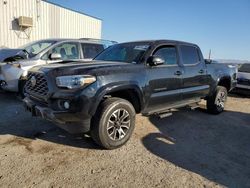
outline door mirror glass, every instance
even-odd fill
[[[150,56],[147,61],[147,64],[150,66],[154,66],[163,65],[165,63],[164,59],[160,58],[162,57],[156,56]]]
[[[62,58],[61,54],[59,53],[52,53],[51,55],[50,53],[49,59],[52,60],[61,60]]]

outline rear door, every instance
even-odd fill
[[[182,71],[179,65],[178,51],[175,45],[164,45],[159,47],[154,51],[152,55],[159,56],[165,60],[165,64],[153,67],[147,66],[147,73],[149,81],[149,90],[150,96],[146,108],[147,113],[152,113],[158,111],[164,110],[172,106],[175,106],[181,99],[181,95],[182,77],[181,73]]]
[[[84,59],[88,60],[92,60],[94,58],[100,53],[104,50],[104,45],[100,44],[90,43],[81,43],[82,52],[83,56]]]
[[[183,68],[183,84],[182,89],[183,99],[184,101],[189,100],[195,100],[206,96],[209,91],[209,87],[207,73],[206,66],[203,59],[202,54],[201,54],[199,49],[197,46],[187,45],[181,45],[180,44],[179,49],[181,56],[181,61]]]

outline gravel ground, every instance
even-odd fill
[[[170,117],[162,119],[137,115],[136,128],[131,139],[124,147],[111,151],[103,150],[88,137],[77,137],[69,134],[46,121],[36,118],[32,118],[29,113],[24,112],[21,101],[16,98],[14,94],[6,93],[0,93],[0,187],[225,187],[250,187],[250,98],[235,95],[228,98],[226,110],[223,114],[216,116],[206,114],[203,103],[200,109],[192,110],[184,109],[176,112]]]

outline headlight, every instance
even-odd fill
[[[17,68],[21,68],[21,65],[18,63],[12,63],[11,65]]]
[[[26,70],[22,73],[22,77],[26,77],[28,75],[28,71]]]
[[[88,75],[72,75],[70,76],[64,76],[56,77],[56,83],[58,87],[61,87],[71,89],[79,88],[85,86],[86,86],[96,81],[96,77]]]

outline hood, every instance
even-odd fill
[[[47,70],[56,69],[68,69],[75,68],[79,69],[84,68],[94,68],[101,67],[118,66],[127,65],[128,63],[119,62],[107,61],[78,61],[74,62],[70,61],[70,62],[65,61],[63,62],[57,63],[53,63],[41,66],[39,66],[43,69],[49,69]]]
[[[12,57],[18,56],[24,58],[25,58],[25,56],[22,52],[22,49],[15,49],[1,48],[0,51],[0,62],[8,61],[9,58],[11,62],[12,60],[13,62],[13,59],[11,60]]]
[[[22,66],[20,67],[26,67],[39,65],[40,64],[41,65],[39,61],[36,61],[38,60],[33,58],[31,59],[23,59],[17,61],[19,62],[16,62]]]
[[[108,71],[110,73],[113,71],[122,70],[124,66],[134,65],[133,64],[120,62],[100,61],[90,61],[88,62],[70,62],[64,63],[66,62],[52,64],[40,66],[33,67],[30,71],[37,71],[47,73],[52,73],[55,75],[63,75],[80,74],[91,73],[95,72],[96,74],[106,72]]]

